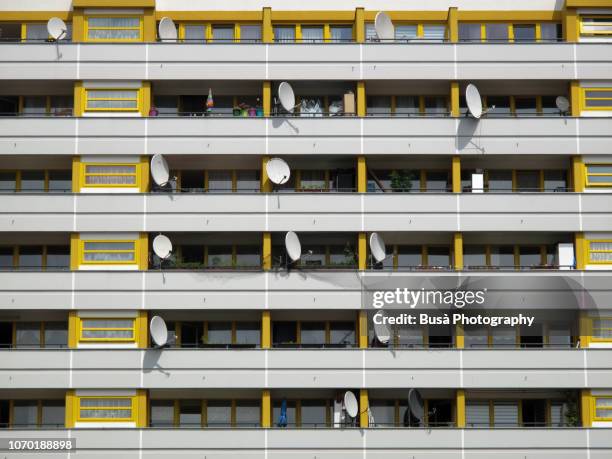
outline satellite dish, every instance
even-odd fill
[[[286,232],[285,241],[285,245],[287,253],[290,259],[294,262],[298,261],[301,257],[301,244],[299,239],[296,233],[292,231]]]
[[[271,158],[266,165],[266,171],[269,178],[274,184],[279,185],[285,184],[289,180],[290,176],[290,169],[287,163],[283,159],[279,158]]]
[[[421,423],[423,422],[425,413],[424,408],[424,402],[422,397],[419,391],[415,389],[410,389],[408,396],[408,403],[410,411],[414,417],[418,419]]]
[[[395,29],[393,24],[390,18],[386,13],[382,12],[378,12],[375,17],[374,25],[375,29],[377,35],[380,40],[395,40]]]
[[[292,86],[287,82],[281,82],[278,88],[278,97],[280,101],[281,106],[288,112],[293,113],[295,106],[295,95]]]
[[[386,257],[386,250],[385,243],[382,237],[377,233],[372,233],[370,236],[370,249],[373,256],[377,263],[383,262]]]
[[[478,119],[482,116],[483,112],[482,105],[482,100],[479,91],[475,85],[469,84],[466,89],[465,94],[466,101],[469,112],[474,118]]]
[[[164,320],[159,316],[153,316],[150,321],[150,334],[153,341],[157,347],[162,347],[166,345],[168,338],[168,332],[166,324]]]
[[[158,32],[159,38],[163,41],[175,41],[178,39],[177,30],[175,24],[171,18],[167,17],[163,17],[160,21],[158,28]]]
[[[49,35],[55,40],[60,40],[65,38],[67,31],[67,27],[64,21],[57,17],[53,17],[47,21],[47,30]]]
[[[358,413],[358,402],[355,396],[352,391],[347,391],[344,395],[344,406],[347,413],[351,418],[355,418]]]
[[[387,324],[385,323],[378,324],[374,321],[374,329],[375,335],[378,341],[382,344],[387,344],[390,340],[391,332]],[[379,311],[374,315],[378,315],[384,318],[385,316],[384,311]]]
[[[556,105],[559,110],[564,113],[568,111],[570,107],[570,103],[568,99],[566,97],[562,96],[558,96],[555,100]]]
[[[169,238],[164,235],[160,234],[153,239],[152,247],[154,252],[161,260],[165,260],[169,258],[172,252],[172,244]]]
[[[152,158],[150,164],[150,168],[152,177],[155,183],[159,186],[164,186],[168,183],[169,179],[169,168],[168,164],[163,155],[159,154],[155,154]]]

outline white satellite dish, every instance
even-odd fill
[[[47,21],[47,29],[48,33],[54,40],[58,41],[66,38],[67,32],[67,27],[64,21],[57,17],[53,17]]]
[[[357,416],[359,407],[358,406],[358,402],[355,396],[352,391],[347,391],[344,395],[344,406],[347,413],[349,417],[354,418]]]
[[[158,31],[158,35],[161,41],[177,41],[178,37],[176,26],[174,22],[171,18],[167,17],[163,17],[159,22]]]
[[[387,344],[390,340],[391,336],[391,332],[388,326],[385,322],[378,324],[374,320],[374,329],[375,335],[378,341],[382,344]],[[385,315],[383,311],[379,311],[374,315],[378,315],[384,318]]]
[[[155,154],[152,158],[150,164],[150,168],[152,177],[155,183],[159,186],[165,186],[169,181],[169,168],[168,164],[163,155],[159,154]]]
[[[395,29],[393,24],[390,18],[386,13],[382,12],[378,12],[375,17],[374,26],[375,26],[375,30],[379,40],[395,40]]]
[[[386,248],[385,243],[382,237],[377,233],[372,233],[370,236],[370,249],[373,256],[377,263],[384,261],[386,257]]]
[[[290,176],[290,169],[287,163],[283,159],[279,158],[271,158],[266,165],[266,171],[269,178],[274,184],[279,185],[285,184],[289,180]]]
[[[470,114],[476,119],[480,119],[483,113],[481,96],[476,86],[472,84],[469,84],[466,89],[465,93],[466,103]]]
[[[281,106],[288,112],[293,113],[295,106],[296,108],[295,99],[295,95],[292,86],[287,82],[280,82],[278,89],[278,96]]]
[[[421,423],[423,422],[425,413],[424,406],[424,402],[422,397],[419,391],[415,389],[410,389],[408,396],[408,402],[409,408],[413,416],[418,419]]]
[[[150,321],[150,326],[149,324],[151,338],[157,347],[163,347],[166,345],[168,338],[168,332],[166,324],[164,320],[159,316],[153,316]]]
[[[570,107],[570,103],[568,99],[563,96],[559,96],[555,98],[555,103],[558,109],[563,113],[569,112],[568,111]]]
[[[285,241],[285,245],[287,253],[290,259],[294,262],[298,261],[301,257],[301,244],[299,239],[296,233],[292,231],[286,232]]]
[[[172,244],[169,238],[165,235],[159,234],[154,239],[152,245],[153,250],[156,255],[162,260],[167,260],[172,253]]]

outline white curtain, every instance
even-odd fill
[[[411,40],[417,38],[417,25],[399,25],[395,27],[395,40]]]
[[[308,43],[314,43],[323,41],[323,27],[319,26],[307,26],[302,28],[302,41]]]
[[[105,40],[119,39],[123,40],[130,39],[136,40],[140,38],[140,18],[136,17],[88,17],[88,37],[91,39],[107,39]]]
[[[274,37],[276,42],[295,42],[295,27],[274,27]]]
[[[466,405],[466,420],[467,426],[472,427],[484,427],[488,428],[490,423],[489,406],[488,402],[468,402]]]

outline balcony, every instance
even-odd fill
[[[311,44],[185,43],[116,44],[60,43],[59,57],[54,43],[2,43],[1,48],[0,79],[77,80],[81,79],[170,80],[201,79],[203,74],[212,79],[278,80],[287,79],[320,80],[412,80],[435,79],[445,80],[502,79],[564,80],[608,78],[612,71],[611,45],[604,43],[456,43],[370,43],[366,44],[344,43]]]
[[[534,155],[604,155],[612,151],[612,118],[527,117],[521,118],[489,118],[478,121],[470,118],[394,118],[372,117],[290,118],[198,117],[109,118],[28,118],[0,118],[0,154],[46,154],[50,155],[99,154],[189,154],[298,155],[321,154],[350,155],[428,154],[435,155]]]
[[[178,232],[247,231],[254,232],[273,231],[394,231],[411,232],[436,230],[442,232],[500,231],[534,232],[555,230],[560,232],[607,231],[612,227],[612,206],[609,193],[374,193],[367,194],[346,193],[198,193],[108,194],[30,193],[0,194],[0,231],[30,231],[33,225],[46,222],[42,231],[77,232],[96,231],[103,227],[108,231],[151,231]]]
[[[357,387],[386,388],[410,387],[484,389],[505,389],[509,387],[520,387],[526,389],[573,389],[608,386],[612,373],[609,363],[612,356],[612,349],[465,349],[392,349],[276,349],[272,350],[250,349],[221,350],[217,349],[170,349],[160,350],[99,349],[59,350],[48,349],[36,350],[21,349],[0,351],[3,366],[0,372],[0,386],[4,389],[62,389],[68,387],[81,387],[105,389],[127,389],[138,387],[153,389],[193,388],[224,389],[270,388],[275,389],[321,389],[328,388],[349,389]],[[46,378],[39,378],[42,371]]]

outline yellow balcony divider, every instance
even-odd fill
[[[368,412],[369,404],[368,393],[367,389],[361,389],[359,396],[359,419],[361,428],[369,428],[369,419]]]
[[[73,96],[74,98],[74,107],[73,111],[75,117],[79,117],[83,115],[85,99],[84,98],[83,81],[76,81],[74,84]]]
[[[582,423],[582,428],[588,428],[592,426],[593,413],[591,411],[591,392],[587,389],[581,390],[580,408]]]
[[[148,234],[143,232],[139,234],[138,246],[137,251],[138,249],[138,266],[139,270],[144,271],[148,270],[149,258]]]
[[[75,424],[76,416],[76,408],[77,410],[76,401],[75,390],[67,390],[65,397],[65,428],[69,429],[74,428]]]
[[[263,156],[262,158],[261,171],[260,176],[261,174],[261,192],[271,192],[273,185],[268,176],[266,167],[268,162],[271,158],[268,156]]]
[[[448,11],[447,27],[448,31],[448,38],[450,42],[455,43],[459,41],[459,34],[458,7],[450,7]]]
[[[136,395],[136,412],[134,418],[136,421],[136,427],[140,428],[144,428],[148,427],[149,422],[148,421],[148,390],[138,389]]]
[[[261,316],[261,345],[262,349],[270,349],[271,347],[272,339],[271,312],[268,310],[263,310]]]
[[[572,159],[572,181],[575,192],[584,192],[585,188],[586,179],[585,178],[585,167],[581,156],[573,156]]]
[[[580,348],[587,348],[590,346],[591,328],[591,319],[589,316],[587,311],[581,311],[579,315],[579,340]]]
[[[270,7],[264,7],[262,13],[262,41],[265,43],[272,43],[274,39],[274,34],[272,22],[272,12]]]
[[[358,81],[356,86],[357,92],[357,116],[362,117],[366,116],[367,108],[366,102],[366,98],[365,81]]]
[[[73,311],[69,311],[68,318],[68,347],[72,349],[77,348],[77,345],[79,336],[79,326],[77,314],[77,311],[71,310]]]
[[[76,193],[80,192],[81,186],[80,180],[81,176],[81,165],[80,156],[74,156],[72,159],[72,193]]]
[[[272,425],[272,410],[271,395],[270,390],[266,389],[262,391],[261,408],[261,426],[264,428],[270,428]]]
[[[141,103],[139,104],[140,108],[140,112],[141,116],[145,117],[149,115],[150,110],[151,106],[151,81],[143,81],[141,88],[139,92],[139,95],[141,99]]]
[[[358,270],[365,270],[367,267],[367,234],[362,232],[358,236]]]
[[[359,156],[357,159],[357,189],[358,193],[367,193],[367,171],[366,156]]]
[[[369,340],[368,333],[368,315],[366,310],[358,310],[358,318],[359,348],[362,349],[367,349]]]
[[[271,115],[272,99],[272,81],[263,81],[262,96],[263,112],[265,117],[269,117]]]
[[[587,243],[584,236],[584,233],[575,233],[575,250],[576,270],[584,270],[586,266],[588,254],[587,255],[586,245]]]
[[[571,116],[575,117],[579,117],[581,113],[581,90],[579,81],[574,80],[570,82],[570,92],[569,90],[570,97],[570,108]]]
[[[450,98],[451,112],[451,116],[456,117],[460,117],[460,100],[459,81],[452,81],[450,84]]]
[[[458,324],[455,327],[456,338],[456,342],[455,344],[457,349],[464,349],[465,347],[465,332],[463,326],[464,325]]]
[[[79,255],[80,247],[80,237],[79,233],[70,233],[70,270],[76,270],[79,268],[80,258],[80,253]]]
[[[144,8],[143,25],[143,38],[144,42],[156,42],[157,32],[155,12],[155,8]]]
[[[363,7],[359,7],[355,10],[354,33],[354,38],[357,43],[365,43],[365,12]]]
[[[466,428],[466,410],[465,391],[462,389],[458,389],[456,392],[456,423],[458,428]]]
[[[140,177],[140,191],[145,193],[150,191],[150,160],[148,156],[144,155],[140,157],[140,165],[139,169]]]
[[[460,156],[456,155],[452,157],[452,189],[453,193],[459,193],[462,191],[461,178],[461,160]]]
[[[454,261],[454,268],[457,270],[461,270],[464,268],[463,253],[463,240],[462,233],[456,232],[453,236]]]
[[[136,321],[135,327],[137,332],[137,344],[139,348],[147,349],[150,345],[149,339],[150,337],[149,333],[148,320],[148,312],[143,310],[138,311],[138,315]]]
[[[269,271],[272,267],[272,253],[271,236],[271,232],[263,232],[262,253],[262,267],[264,271]]]
[[[72,42],[81,42],[85,41],[84,38],[84,19],[83,8],[73,7],[72,22]]]
[[[563,12],[563,28],[564,38],[566,42],[578,42],[579,38],[579,17],[576,8],[566,8]]]

